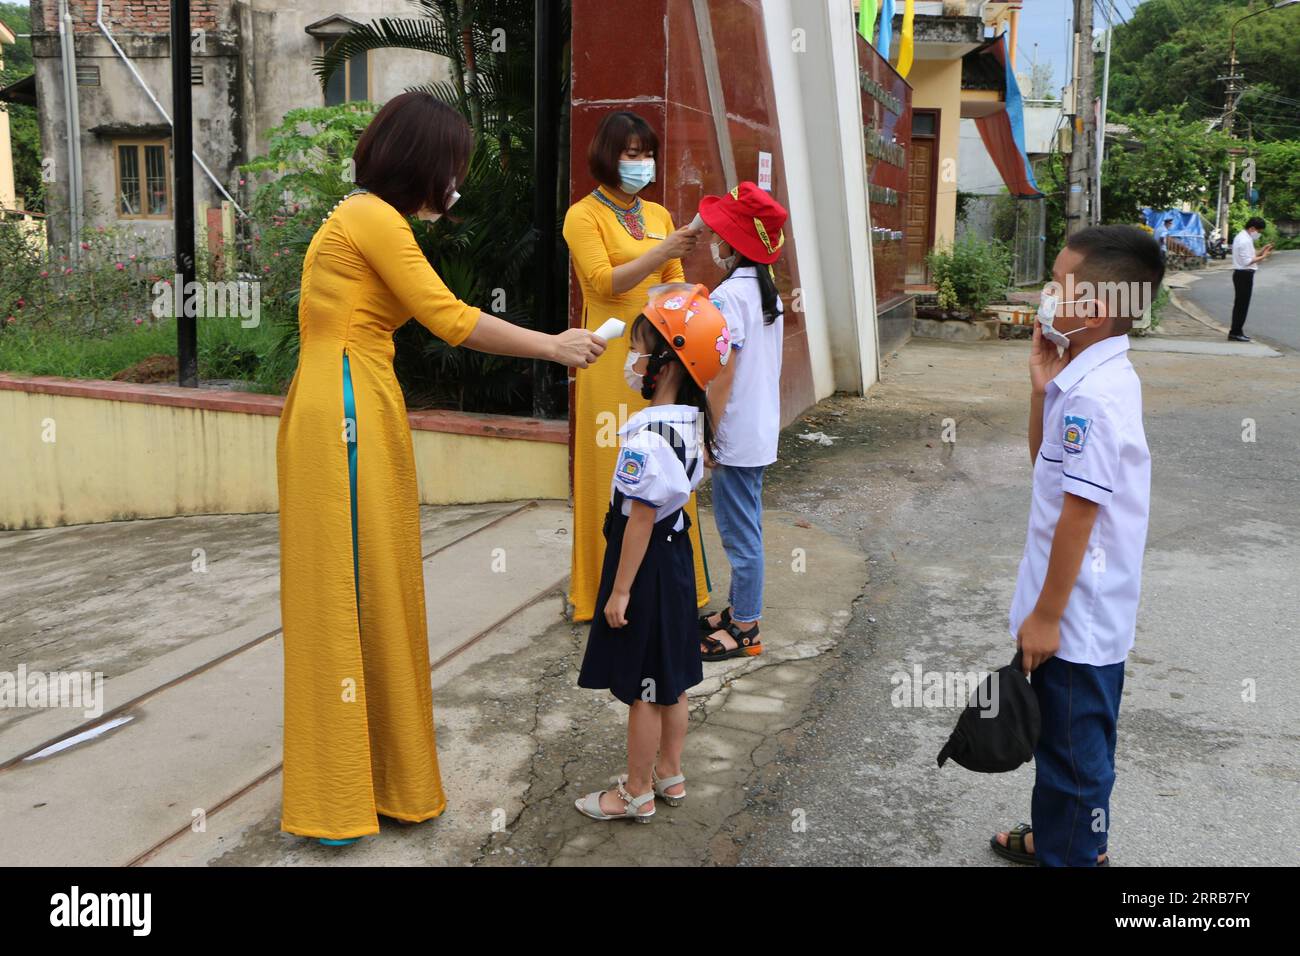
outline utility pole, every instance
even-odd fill
[[[1226,81],[1222,130],[1228,137],[1233,137],[1235,99],[1239,89],[1236,82],[1244,78],[1237,71],[1235,44],[1230,42],[1230,56],[1227,76],[1220,78]],[[1231,171],[1220,170],[1218,197],[1216,205],[1216,227],[1221,237],[1226,236],[1228,207],[1231,201],[1230,192],[1235,171],[1235,155],[1231,155],[1230,160]]]
[[[1067,237],[1088,226],[1091,220],[1091,191],[1092,153],[1094,148],[1095,124],[1093,101],[1093,0],[1074,0],[1076,31],[1075,43],[1076,59],[1074,82],[1072,144],[1067,194],[1066,231]]]
[[[173,300],[182,304],[177,316],[178,384],[184,387],[198,387],[196,316],[191,311],[188,293],[196,276],[191,69],[191,0],[170,0],[170,58],[173,101],[172,132],[174,231],[177,288]]]
[[[1095,186],[1095,198],[1090,221],[1095,225],[1100,224],[1102,219],[1102,169],[1105,151],[1105,133],[1110,63],[1112,27],[1108,27],[1105,34],[1104,63],[1101,95],[1098,113],[1099,117],[1096,138]]]

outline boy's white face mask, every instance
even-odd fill
[[[1067,332],[1062,332],[1055,329],[1053,323],[1060,305],[1074,304],[1093,300],[1087,299],[1071,300],[1063,303],[1056,295],[1044,291],[1041,295],[1037,315],[1037,319],[1042,329],[1042,335],[1055,345],[1065,348],[1069,346],[1068,336],[1084,329],[1086,325]]]

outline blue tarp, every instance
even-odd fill
[[[1206,256],[1205,232],[1200,214],[1196,212],[1185,213],[1177,210],[1169,210],[1157,211],[1144,207],[1142,211],[1146,225],[1157,231],[1157,238],[1166,218],[1172,218],[1173,222],[1167,234],[1189,248],[1193,254],[1202,257]]]

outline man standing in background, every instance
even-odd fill
[[[1258,216],[1248,219],[1244,227],[1233,240],[1232,247],[1234,299],[1231,328],[1227,339],[1236,342],[1250,342],[1250,338],[1244,334],[1244,327],[1252,293],[1255,274],[1259,262],[1269,257],[1274,249],[1271,243],[1256,255],[1255,240],[1265,228],[1266,221]]]

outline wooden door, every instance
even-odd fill
[[[935,204],[938,120],[937,111],[914,110],[911,146],[908,162],[908,197],[904,222],[906,258],[906,283],[921,284],[929,281],[925,258],[933,243]]]

